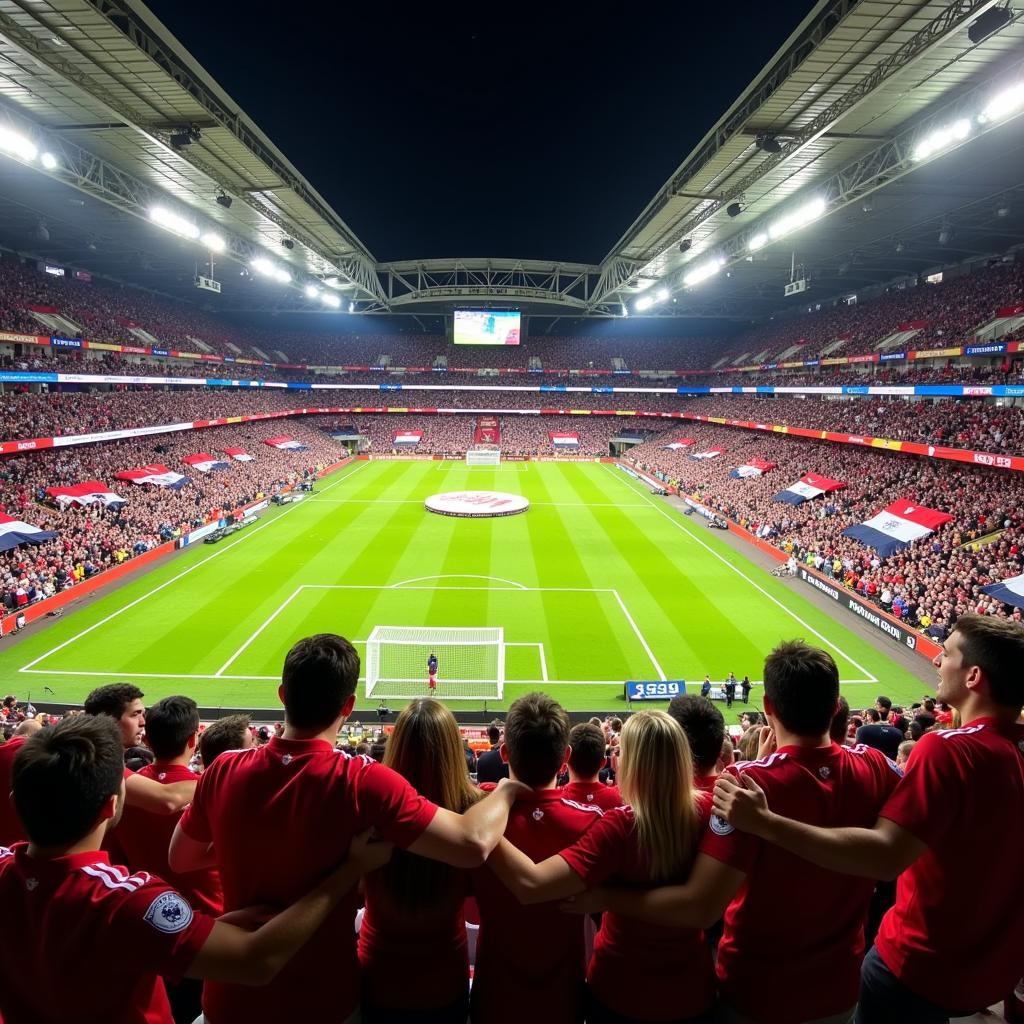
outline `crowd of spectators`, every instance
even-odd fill
[[[977,612],[1021,619],[1021,612],[981,593],[981,587],[1024,573],[1024,482],[1018,474],[976,466],[955,466],[885,452],[697,423],[666,432],[627,453],[627,461],[695,497],[700,503],[882,606],[911,625],[942,636],[962,613]],[[953,515],[953,519],[929,536],[884,559],[874,551],[841,533],[847,526],[863,522],[900,498]],[[808,471],[847,483],[847,487],[794,507],[772,497]],[[759,477],[737,479],[730,472],[754,457],[777,463],[777,468]],[[718,458],[695,460],[686,452],[726,449]],[[685,449],[668,450],[665,445],[683,436],[696,442]]]
[[[311,477],[319,467],[338,462],[348,451],[324,433],[304,423],[289,421],[287,434],[307,447],[306,451],[281,450],[263,444],[264,439],[282,435],[272,421],[86,446],[45,450],[0,459],[0,511],[58,536],[38,544],[24,544],[0,553],[0,597],[4,614],[70,587],[180,535],[185,530],[231,514],[244,505]],[[62,510],[46,502],[45,488],[72,485],[89,480],[100,480],[127,502],[121,508],[71,505]],[[190,482],[179,489],[115,480],[115,473],[149,464],[162,464],[189,477]],[[192,471],[181,462],[184,457],[201,452],[220,453],[236,446],[255,457],[246,463],[223,456],[230,468],[206,474]]]

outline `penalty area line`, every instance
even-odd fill
[[[278,522],[296,508],[302,507],[302,503],[292,503],[281,514],[243,532],[239,539],[195,563],[165,582],[157,586],[88,627],[39,656],[18,671],[25,673],[41,662],[132,608],[206,564],[213,559],[230,551],[264,529]],[[364,462],[357,465],[353,470],[328,485],[324,492],[328,491],[370,464]]]

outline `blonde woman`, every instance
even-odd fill
[[[627,805],[607,812],[571,847],[537,865],[504,839],[488,863],[523,903],[569,898],[603,884],[637,888],[686,880],[693,862],[699,839],[710,817],[711,796],[695,789],[690,748],[682,728],[664,711],[644,711],[629,717],[622,731],[619,785]],[[694,1024],[710,1020],[714,995],[714,978],[710,954],[699,929],[655,927],[609,912],[604,914],[588,970],[589,1005],[587,1024],[630,1024],[655,1021]]]
[[[468,1010],[468,957],[463,905],[467,890],[465,874],[438,862],[400,851],[386,867],[365,877],[365,911],[357,948],[363,975],[363,1019],[366,1024],[429,1022],[433,1024],[465,1024]],[[470,783],[461,735],[453,715],[439,700],[417,698],[401,712],[386,746],[384,763],[404,777],[421,795],[452,812],[461,813],[484,795]]]

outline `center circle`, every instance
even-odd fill
[[[450,516],[474,518],[500,517],[521,514],[529,508],[529,501],[521,495],[502,492],[486,491],[456,491],[432,495],[425,500],[425,508],[432,513]]]

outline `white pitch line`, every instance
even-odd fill
[[[432,580],[455,579],[466,579],[491,580],[509,585],[505,588],[485,588],[489,589],[513,589],[524,590],[528,589],[523,584],[506,579],[487,575],[450,573],[426,576],[404,580],[390,585],[385,589],[410,589],[406,585]],[[443,588],[429,588],[432,589],[456,589],[447,587]]]
[[[281,514],[255,527],[245,530],[240,538],[227,546],[219,547],[214,553],[190,566],[180,573],[125,605],[51,649],[18,670],[25,673],[42,661],[46,659],[155,594],[219,556],[231,550],[265,528],[277,522],[295,508],[301,507],[301,503],[289,505]],[[329,490],[350,477],[370,463],[363,462],[358,464],[354,469],[329,485],[325,490]]]
[[[547,502],[530,500],[530,507],[578,508],[623,508],[646,509],[650,507],[643,503],[583,502]],[[306,498],[304,503],[322,503],[336,505],[357,504],[380,505],[402,505],[406,504],[423,505],[423,500],[419,499],[329,499],[313,497]]]
[[[540,661],[542,681],[546,685],[549,681],[546,661],[545,648],[543,643],[539,643],[538,646]]]
[[[302,592],[301,585],[293,591],[278,607],[247,639],[218,670],[215,674],[215,679],[223,676],[225,671],[253,642],[288,605],[297,596]]]
[[[529,587],[517,585],[504,587],[462,586],[436,587],[402,586],[401,590],[427,590],[435,592],[439,590],[450,591],[477,591],[500,592],[512,591],[523,592],[558,592],[581,593],[614,593],[613,588],[559,587]],[[301,589],[348,589],[381,590],[394,589],[393,585],[385,584],[303,584]]]
[[[777,598],[762,587],[750,577],[702,540],[675,517],[660,505],[642,495],[640,496],[693,541],[701,546],[790,616],[802,626],[839,654],[852,665],[864,673],[873,682],[878,682],[877,677],[847,654],[834,643],[800,617]],[[632,490],[639,494],[630,482],[612,474],[619,480]]]
[[[613,590],[612,592],[623,613],[645,651],[660,680],[666,680],[667,678],[641,631],[632,617],[617,590]]]

